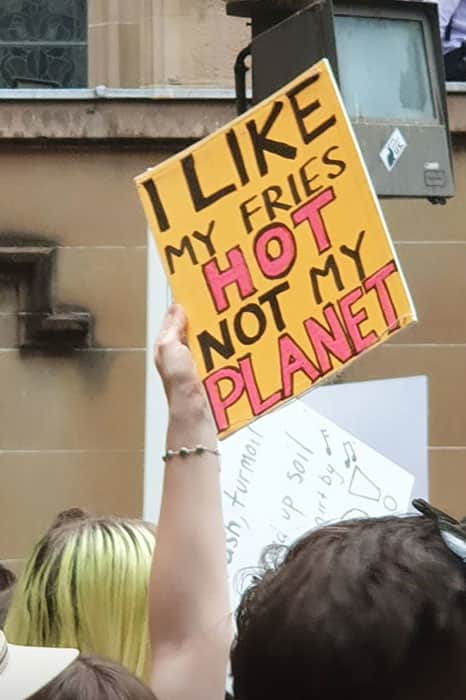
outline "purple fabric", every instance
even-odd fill
[[[437,0],[439,13],[440,27],[444,53],[447,53],[459,47],[462,43],[466,41],[466,0]],[[450,20],[451,22],[451,33],[448,41],[445,37]]]

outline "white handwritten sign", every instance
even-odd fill
[[[403,513],[408,510],[414,479],[412,475],[310,408],[300,401],[294,401],[228,438],[222,447],[222,482],[225,530],[230,578],[235,608],[240,594],[264,547],[272,543],[289,544],[310,529],[339,520]]]

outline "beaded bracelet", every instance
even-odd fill
[[[177,450],[168,449],[166,453],[162,456],[162,460],[166,462],[176,456],[181,456],[179,457],[185,458],[192,455],[202,455],[206,453],[214,454],[218,456],[221,453],[216,449],[211,449],[201,445],[198,445],[193,448],[182,447]]]

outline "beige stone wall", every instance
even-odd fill
[[[233,64],[239,50],[249,42],[249,31],[244,20],[226,16],[223,2],[219,0],[89,0],[89,86],[104,85],[111,87],[147,87],[158,85],[233,87]]]
[[[3,486],[0,490],[0,551],[2,558],[21,558],[58,511],[77,504],[94,512],[141,516],[143,478],[145,360],[146,224],[130,178],[169,154],[146,146],[86,146],[84,141],[81,146],[1,146],[0,161],[4,174],[0,215],[0,245],[5,232],[41,236],[58,248],[55,290],[58,301],[86,306],[95,316],[96,330],[95,346],[68,356],[52,356],[41,353],[20,353],[16,347],[17,309],[16,291],[4,278],[0,283],[0,472]],[[342,375],[346,381],[427,373],[429,378],[431,493],[434,503],[459,515],[466,514],[466,317],[463,310],[466,287],[466,234],[463,204],[466,193],[466,141],[458,139],[455,145],[457,197],[445,207],[434,207],[425,201],[397,201],[383,204],[419,314],[420,323],[358,361]]]
[[[91,349],[74,352],[71,356],[55,356],[37,352],[20,353],[16,346],[17,311],[16,294],[8,279],[0,278],[0,476],[0,558],[13,559],[23,556],[58,511],[77,504],[97,513],[113,513],[137,517],[141,515],[143,490],[146,272],[146,226],[131,178],[162,157],[156,152],[95,147],[60,147],[43,149],[16,145],[15,149],[0,148],[0,162],[4,174],[0,215],[0,246],[5,242],[5,233],[45,238],[57,247],[56,298],[62,303],[82,304],[95,316],[95,344]]]
[[[142,506],[145,365],[146,240],[144,219],[130,178],[164,156],[161,152],[84,147],[44,149],[30,148],[1,149],[0,163],[9,176],[3,180],[0,232],[23,233],[44,237],[58,247],[56,293],[60,302],[84,305],[96,316],[96,346],[68,357],[20,353],[16,348],[16,291],[4,281],[0,285],[0,373],[2,384],[0,407],[0,472],[2,476],[0,548],[3,558],[20,558],[58,510],[78,504],[96,512],[113,512],[138,517]],[[348,381],[426,373],[430,382],[430,433],[431,493],[434,502],[460,515],[466,513],[466,317],[463,310],[466,287],[466,233],[462,203],[466,194],[466,144],[456,143],[457,198],[444,207],[435,207],[424,201],[398,201],[383,204],[420,317],[419,324],[354,364],[342,377]]]
[[[20,353],[16,348],[17,291],[0,280],[0,477],[0,557],[21,558],[58,510],[78,504],[96,512],[111,512],[138,517],[142,509],[145,364],[146,236],[144,218],[130,178],[170,153],[159,150],[155,138],[179,139],[204,135],[229,117],[221,105],[149,105],[131,115],[132,105],[103,102],[64,110],[50,102],[21,110],[16,103],[0,105],[2,188],[0,236],[8,232],[41,236],[58,247],[58,260],[55,287],[59,302],[86,306],[96,317],[96,345],[67,357]],[[463,309],[466,290],[466,232],[464,212],[466,193],[466,137],[455,139],[457,197],[445,207],[434,207],[425,201],[392,201],[383,205],[419,313],[420,323],[356,363],[342,375],[347,381],[416,374],[429,375],[431,496],[434,502],[458,515],[466,514],[466,321]],[[232,87],[232,65],[237,51],[247,43],[249,34],[244,21],[225,17],[222,0],[90,0],[90,83],[119,87],[167,85]],[[107,144],[120,135],[125,123],[125,139],[135,137],[128,125],[133,123],[140,144],[97,145],[85,139],[105,139],[101,132],[107,124]],[[60,134],[81,140],[79,146],[57,145]],[[459,99],[454,124],[465,109],[464,100]],[[21,140],[9,144],[8,138],[32,139],[29,145]],[[152,138],[142,146],[144,133]]]
[[[464,203],[466,199],[466,140],[456,139],[455,147],[456,197],[445,206],[433,206],[426,201],[398,200],[382,203],[387,219],[419,316],[418,324],[395,336],[393,340],[368,354],[343,373],[343,379],[349,381],[424,374],[429,377],[429,424],[430,494],[435,504],[461,517],[466,514],[466,315],[464,310],[466,297],[466,230],[464,212]]]
[[[464,224],[464,202],[466,195],[466,153],[464,141],[457,140],[455,154],[458,196],[445,207],[434,207],[426,202],[398,201],[383,203],[387,218],[417,306],[420,319],[418,326],[397,336],[393,342],[370,354],[345,373],[347,380],[426,373],[430,380],[430,451],[432,496],[439,505],[452,508],[458,515],[466,513],[466,411],[464,407],[466,356],[466,317],[462,310],[466,288],[466,228]],[[249,41],[249,31],[243,20],[226,17],[221,0],[101,0],[93,0],[90,18],[91,84],[126,85],[143,85],[164,84],[233,86],[232,65],[237,51]],[[455,97],[451,123],[464,122],[465,101]]]

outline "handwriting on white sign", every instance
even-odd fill
[[[413,482],[412,476],[328,420],[305,406],[304,402],[296,401],[262,418],[223,442],[222,459],[222,478],[227,554],[231,577],[243,579],[238,572],[255,566],[264,547],[270,544],[289,544],[310,529],[335,521],[361,517],[373,517],[407,510]]]

